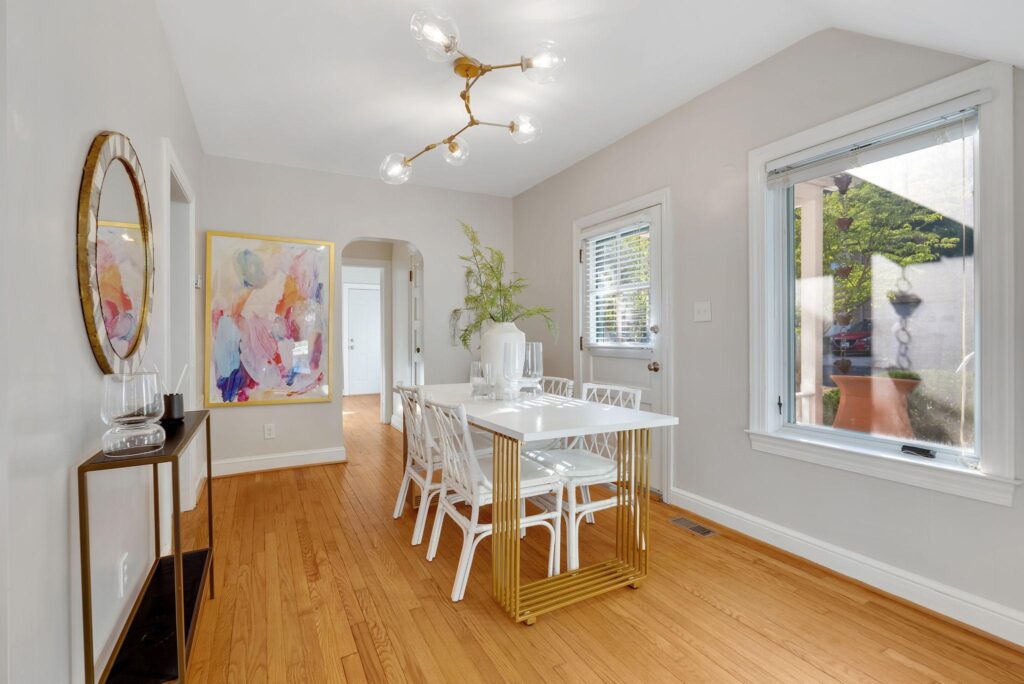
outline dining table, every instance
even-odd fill
[[[651,430],[678,425],[678,417],[549,394],[522,394],[514,399],[475,398],[470,383],[423,385],[424,399],[438,403],[464,405],[468,423],[493,435],[492,572],[492,595],[514,622],[532,625],[542,614],[628,586],[637,589],[648,575],[650,491]],[[525,583],[520,579],[520,460],[524,443],[614,433],[617,449],[615,556],[598,563]]]

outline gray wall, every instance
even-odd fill
[[[202,151],[154,3],[125,0],[82,2],[75,0],[7,0],[6,39],[7,116],[9,201],[0,254],[4,293],[18,293],[5,299],[4,336],[9,347],[3,384],[3,432],[10,443],[4,452],[10,496],[0,488],[0,502],[14,522],[9,531],[9,679],[13,682],[78,682],[83,668],[75,467],[96,449],[105,427],[100,420],[101,374],[88,345],[79,300],[76,268],[76,205],[83,164],[95,133],[113,129],[130,136],[146,173],[158,251],[166,244],[162,138],[169,138],[193,183],[200,179]],[[102,473],[91,480],[95,623],[98,649],[110,644],[152,559],[150,477],[148,473]],[[166,333],[162,315],[154,315],[146,362],[165,366]],[[115,566],[121,553],[128,552],[132,585],[124,599],[117,599]],[[153,312],[167,306],[165,295],[157,290]]]
[[[448,312],[461,304],[465,289],[458,255],[469,251],[458,221],[463,220],[476,227],[485,243],[512,254],[512,199],[406,185],[394,188],[375,180],[207,156],[198,230],[226,230],[334,241],[336,259],[334,313],[333,402],[280,406],[229,407],[214,410],[214,460],[342,447],[341,368],[342,358],[340,254],[347,243],[364,237],[406,240],[421,251],[424,259],[425,345],[424,349],[426,380],[431,383],[463,381],[468,377],[469,352],[448,343]],[[263,440],[262,424],[269,422],[277,424],[277,439]],[[202,251],[206,241],[200,238],[198,245]],[[201,252],[198,263],[205,263]]]
[[[748,396],[747,155],[750,150],[975,65],[969,59],[830,29],[808,38],[514,198],[516,265],[530,283],[531,303],[555,306],[563,330],[571,330],[571,291],[568,265],[572,220],[663,187],[670,187],[675,236],[675,347],[666,365],[673,376],[679,425],[674,432],[676,460],[673,485],[677,495],[691,493],[783,527],[1021,611],[1024,607],[1024,552],[1024,492],[1019,491],[1012,509],[752,451],[746,437]],[[564,334],[545,368],[554,375],[572,373],[572,340]],[[1024,83],[1017,72],[1018,159],[1024,160]],[[714,322],[692,324],[694,300],[713,300]],[[1024,301],[1024,280],[1017,280],[1018,314]],[[526,334],[540,337],[542,328],[530,322]],[[1018,452],[1017,474],[1024,474],[1024,452]],[[1024,222],[1024,207],[1018,206],[1018,235]],[[1018,187],[1024,187],[1024,168],[1017,168]],[[1017,239],[1018,254],[1024,256],[1024,239]],[[1018,338],[1023,324],[1017,315]]]

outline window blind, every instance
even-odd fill
[[[644,222],[629,225],[620,229],[585,239],[583,245],[584,291],[584,340],[588,346],[644,347],[650,344],[649,318],[650,310],[650,223]]]

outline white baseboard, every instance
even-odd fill
[[[335,447],[322,449],[288,452],[240,457],[228,459],[215,459],[212,464],[214,477],[266,470],[331,463],[347,461],[344,447]]]
[[[394,413],[391,417],[390,424],[392,427],[399,431],[403,431],[403,416],[398,413]]]
[[[666,499],[668,503],[680,507],[764,542],[819,564],[837,572],[1018,645],[1024,645],[1024,612],[921,576],[815,538],[684,490],[672,487]]]

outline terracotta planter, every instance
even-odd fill
[[[840,231],[845,232],[851,227],[853,220],[851,217],[841,217],[836,219],[836,226]]]
[[[920,383],[919,380],[873,376],[832,375],[832,379],[840,389],[840,401],[833,424],[837,428],[890,436],[910,438],[914,437],[908,410],[908,397]]]

